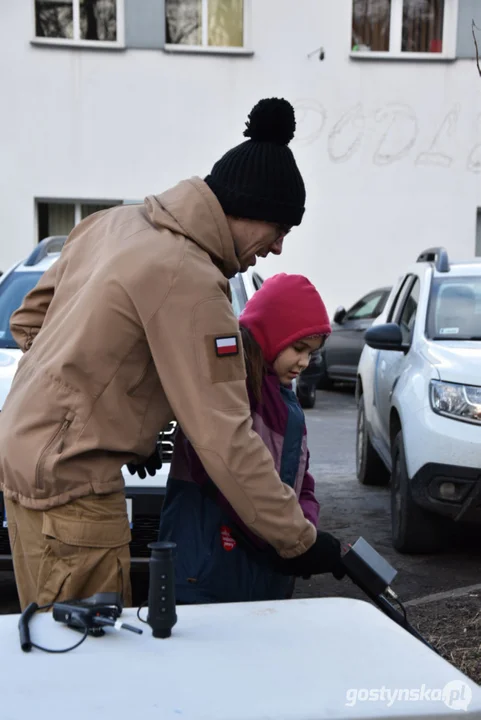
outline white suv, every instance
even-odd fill
[[[28,258],[9,269],[0,279],[0,410],[8,393],[22,352],[18,347],[10,332],[10,316],[21,304],[25,295],[35,286],[43,273],[54,264],[60,255],[66,236],[52,236],[39,243]],[[121,469],[125,482],[126,497],[132,532],[131,553],[133,567],[148,568],[146,564],[150,554],[147,544],[157,539],[159,518],[170,467],[176,423],[172,422],[160,433],[158,442],[161,446],[163,465],[153,478],[148,474],[144,480],[136,474],[132,476],[126,466]],[[230,280],[234,312],[239,316],[247,301],[262,285],[263,280],[258,273],[251,269],[245,273],[238,274]],[[2,494],[0,491],[0,569],[11,569],[11,556]]]
[[[449,536],[449,528],[454,523],[481,523],[481,262],[451,263],[444,248],[434,248],[424,252],[392,290],[384,310],[365,334],[366,343],[358,366],[357,391],[358,414],[356,454],[358,480],[365,485],[386,485],[391,474],[392,543],[396,550],[409,553],[428,552],[442,548]]]

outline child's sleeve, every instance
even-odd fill
[[[307,453],[307,463],[302,486],[299,498],[299,502],[302,508],[305,517],[317,527],[319,519],[320,510],[320,506],[315,496],[315,481],[309,470],[309,450]]]

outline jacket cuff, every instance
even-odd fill
[[[313,546],[317,537],[317,531],[314,525],[309,521],[308,524],[295,546],[286,549],[286,548],[278,551],[279,555],[284,559],[288,559],[296,557],[306,552],[309,548]]]

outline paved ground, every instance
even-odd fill
[[[436,556],[403,556],[393,551],[390,542],[389,488],[368,488],[358,485],[355,476],[355,427],[356,419],[355,402],[352,392],[339,390],[335,392],[319,392],[316,409],[306,412],[308,424],[312,471],[317,481],[317,491],[321,506],[321,527],[335,533],[344,543],[353,542],[361,535],[369,542],[399,570],[393,585],[399,596],[405,601],[432,593],[480,583],[480,538],[460,536],[449,553]],[[339,582],[324,575],[312,581],[299,581],[296,593],[299,597],[334,595],[363,597],[348,579]],[[0,574],[0,613],[17,611],[16,594],[12,576],[8,574]],[[135,596],[146,599],[145,587],[139,588]]]
[[[355,443],[356,415],[355,400],[351,391],[339,391],[333,392],[319,392],[316,407],[313,411],[307,411],[311,467],[317,482],[317,493],[321,506],[321,528],[330,531],[345,543],[352,542],[361,535],[382,554],[399,572],[392,585],[401,599],[405,601],[432,593],[475,584],[480,581],[480,560],[481,542],[480,533],[458,533],[453,542],[451,551],[440,555],[418,556],[403,556],[392,549],[390,537],[390,488],[372,488],[361,486],[355,478]],[[348,578],[340,582],[322,575],[313,581],[299,581],[297,591],[299,597],[334,595],[363,597]]]

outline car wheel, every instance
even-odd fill
[[[360,395],[358,403],[357,430],[356,451],[356,467],[357,477],[360,483],[364,485],[379,486],[387,485],[389,481],[389,474],[384,464],[374,448],[369,437],[366,420],[365,411],[364,396]]]
[[[402,432],[400,430],[394,441],[392,451],[391,502],[392,542],[394,548],[402,553],[430,553],[439,550],[441,546],[440,518],[416,504],[412,496],[409,477],[407,470]]]
[[[316,385],[312,385],[299,391],[299,400],[301,407],[306,409],[310,409],[314,408],[316,401]]]

